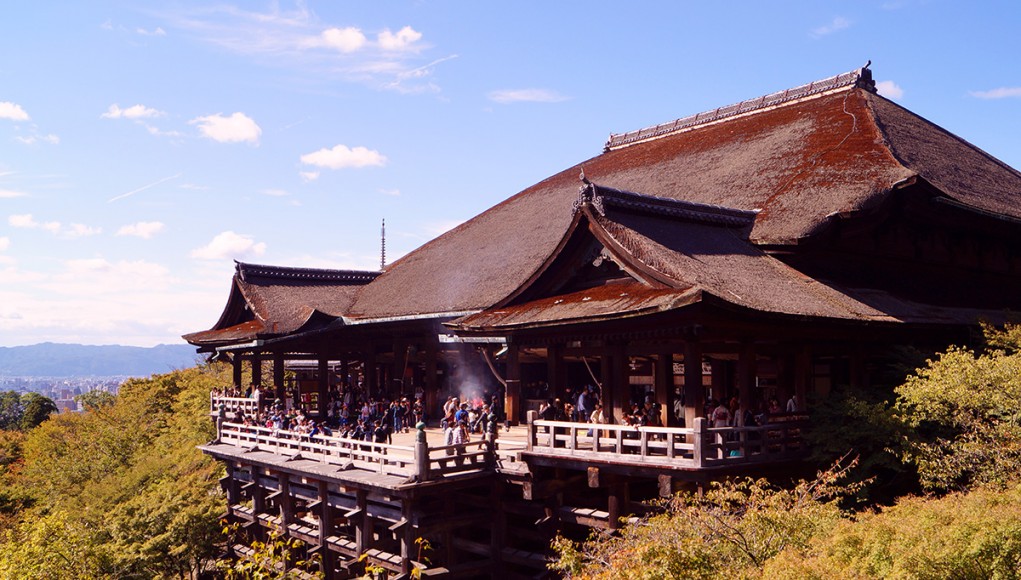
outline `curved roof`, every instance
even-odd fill
[[[608,149],[599,155],[545,179],[426,244],[391,265],[352,305],[351,317],[374,318],[403,314],[450,313],[484,309],[502,300],[533,275],[559,243],[570,224],[580,171],[607,187],[658,197],[758,212],[749,239],[757,245],[797,245],[825,228],[835,214],[847,215],[881,204],[899,184],[919,175],[942,190],[944,195],[970,207],[1021,218],[1021,174],[939,127],[854,83],[687,127]]]

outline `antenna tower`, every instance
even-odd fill
[[[386,259],[386,240],[385,221],[385,217],[382,221],[381,232],[381,252],[380,271],[383,271],[385,269]]]

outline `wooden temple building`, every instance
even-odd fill
[[[228,304],[213,328],[184,337],[201,352],[234,362],[236,388],[258,383],[324,417],[332,390],[358,382],[371,397],[422,396],[430,428],[447,396],[474,390],[499,393],[507,424],[494,439],[451,450],[417,440],[413,446],[365,449],[327,438],[304,442],[227,422],[218,441],[202,448],[228,466],[225,482],[231,517],[258,530],[277,528],[305,540],[322,555],[327,577],[346,577],[361,558],[400,575],[420,572],[451,577],[532,577],[543,572],[542,551],[556,529],[615,528],[646,499],[686,485],[762,467],[781,469],[806,452],[800,436],[813,402],[837,387],[866,389],[878,384],[885,359],[899,345],[933,350],[971,339],[980,320],[1001,321],[1021,304],[1021,173],[947,131],[877,94],[868,67],[631,133],[611,135],[602,153],[520,192],[375,273],[237,264]],[[535,419],[539,400],[568,397],[586,385],[596,385],[610,423],[593,432],[588,425]],[[798,412],[764,426],[709,427],[705,418],[706,401],[736,399],[742,410],[793,398]],[[647,428],[619,424],[629,406],[651,402],[656,416]],[[427,564],[416,549],[424,539],[433,549]],[[524,434],[518,443],[503,438],[516,427]]]

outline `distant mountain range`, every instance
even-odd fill
[[[95,346],[72,344],[42,343],[36,345],[12,347],[0,347],[0,375],[31,377],[74,377],[95,376],[100,377],[125,376],[146,377],[151,375],[194,366],[200,359],[193,346],[185,344],[175,345],[160,345],[149,348],[111,345]]]

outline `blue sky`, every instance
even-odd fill
[[[0,347],[48,341],[148,346],[181,341],[180,334],[211,327],[226,301],[234,261],[329,268],[378,269],[380,257],[380,222],[386,218],[388,262],[537,181],[599,153],[608,135],[652,125],[855,69],[870,60],[882,93],[1015,167],[1021,167],[1021,20],[1016,2],[886,1],[824,2],[433,2],[175,2],[171,1],[9,2],[0,21]]]

